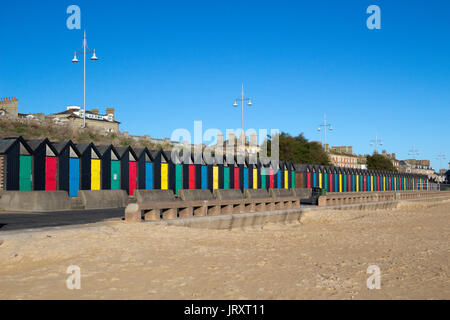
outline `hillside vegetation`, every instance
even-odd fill
[[[167,144],[163,145],[153,143],[148,140],[143,138],[137,139],[124,133],[117,133],[105,134],[94,128],[78,128],[68,125],[56,125],[50,120],[44,120],[40,121],[32,119],[14,119],[6,117],[0,117],[0,138],[15,137],[22,136],[25,140],[40,139],[47,138],[53,142],[72,140],[75,143],[85,143],[92,142],[96,145],[107,145],[112,144],[115,146],[131,146],[135,148],[146,147],[149,149],[160,149],[169,150],[173,147]]]

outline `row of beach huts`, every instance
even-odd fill
[[[319,188],[332,192],[352,192],[406,190],[421,190],[427,188],[427,177],[423,175],[300,164],[294,164],[290,162],[237,156],[229,157],[222,156],[223,160],[195,153],[182,155],[161,150],[150,150],[146,148],[118,147],[112,145],[97,146],[92,143],[75,144],[71,141],[59,142],[52,142],[47,139],[25,141],[22,137],[0,139],[0,190],[42,191],[65,190],[72,197],[76,197],[79,190],[125,190],[129,195],[133,195],[135,189],[170,189],[177,193],[181,189],[224,189]]]

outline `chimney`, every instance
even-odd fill
[[[217,136],[217,145],[222,146],[223,146],[224,141],[223,139],[223,135],[222,133],[218,133]]]
[[[352,146],[348,146],[348,152],[349,154],[353,154],[353,150]]]
[[[392,159],[396,159],[396,153],[392,153]]]
[[[115,109],[113,108],[106,108],[106,113],[107,115],[112,114],[114,117],[114,113]]]
[[[232,132],[229,132],[228,139],[229,143],[231,143],[235,144],[236,143],[236,139],[235,134],[232,130]]]
[[[91,109],[90,112],[94,114],[98,115],[99,111],[98,109]]]
[[[256,146],[258,145],[257,140],[257,135],[254,131],[254,133],[251,133],[250,136],[250,145],[252,146]]]

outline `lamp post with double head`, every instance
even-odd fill
[[[318,131],[320,132],[322,131],[322,127],[324,128],[323,133],[324,131],[324,142],[325,152],[329,151],[328,150],[327,143],[327,130],[331,131],[329,132],[333,131],[333,129],[332,125],[327,123],[326,114],[324,116],[324,122],[318,126]]]
[[[375,140],[371,140],[370,144],[371,146],[375,146],[375,152],[378,153],[378,147],[383,145],[383,141],[377,137],[379,136],[377,134],[375,137]]]
[[[241,136],[242,140],[242,145],[244,152],[245,150],[245,140],[244,121],[244,102],[248,102],[247,105],[248,107],[252,106],[251,98],[245,98],[244,95],[244,85],[242,84],[241,92],[241,96],[240,98],[236,98],[234,102],[233,107],[238,107],[238,102],[241,102],[242,107],[241,114],[241,120],[242,132]]]
[[[72,61],[74,63],[78,63],[79,61],[77,58],[77,54],[82,54],[83,56],[83,128],[87,127],[86,126],[86,54],[94,53],[93,54],[91,58],[92,61],[97,61],[98,59],[95,52],[95,49],[91,50],[87,47],[86,31],[84,31],[83,46],[83,47],[80,51],[76,51],[74,55],[74,57]]]

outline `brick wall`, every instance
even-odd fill
[[[5,166],[4,161],[5,163],[5,157],[4,155],[0,155],[0,190],[5,190]]]

